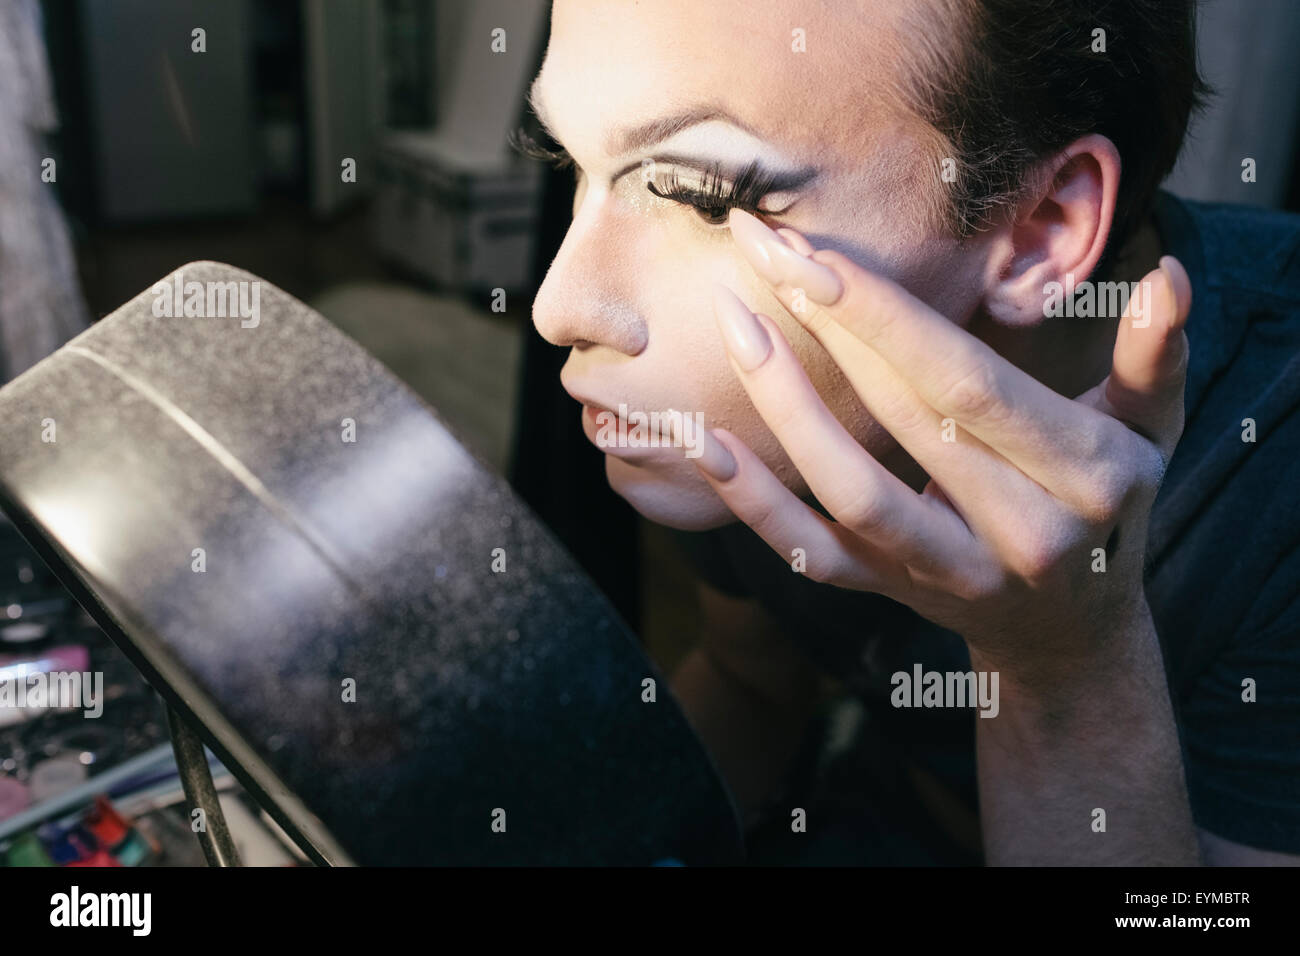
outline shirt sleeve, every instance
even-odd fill
[[[1193,814],[1197,825],[1220,837],[1252,847],[1283,853],[1300,854],[1300,597],[1299,593],[1267,627],[1248,639],[1231,642],[1198,679],[1184,702],[1181,713],[1186,775]]]

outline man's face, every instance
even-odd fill
[[[817,248],[831,247],[888,276],[963,325],[979,304],[982,267],[978,246],[958,244],[930,225],[926,212],[941,185],[924,124],[906,114],[891,91],[904,77],[911,34],[902,17],[919,17],[915,0],[852,3],[802,0],[652,0],[556,0],[547,56],[534,92],[545,121],[581,169],[571,226],[534,303],[534,322],[547,341],[573,348],[561,375],[565,388],[583,403],[584,429],[596,440],[598,408],[702,413],[705,426],[727,428],[748,444],[792,490],[804,495],[806,486],[746,396],[729,363],[712,309],[712,284],[720,281],[782,328],[831,411],[873,454],[887,459],[897,447],[862,407],[834,363],[756,276],[731,239],[723,207],[703,210],[653,193],[702,187],[702,174],[686,165],[720,163],[725,178],[754,163],[795,185],[758,200],[759,215],[773,228],[794,227]],[[605,448],[609,484],[647,518],[670,526],[701,531],[735,520],[680,447]],[[644,143],[621,142],[627,132],[682,115],[695,122]],[[932,12],[920,29],[944,30]]]

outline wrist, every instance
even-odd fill
[[[1127,611],[1093,625],[1063,645],[1070,649],[1063,652],[1061,644],[1054,641],[1052,657],[1029,652],[1030,642],[1021,645],[1022,655],[1000,654],[995,658],[968,644],[973,671],[998,672],[1001,705],[1026,716],[1039,715],[1045,724],[1064,727],[1070,713],[1090,714],[1095,710],[1113,706],[1114,701],[1134,692],[1146,692],[1155,677],[1164,682],[1163,661],[1151,613],[1144,598]]]

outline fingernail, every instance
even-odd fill
[[[747,372],[753,371],[763,364],[771,352],[771,340],[754,315],[730,289],[719,283],[715,283],[713,290],[715,317],[727,348],[740,367]]]
[[[717,481],[723,482],[728,481],[734,476],[737,470],[737,464],[734,457],[711,430],[703,430],[701,437],[701,454],[696,460],[697,466],[707,475]]]
[[[729,216],[730,229],[740,251],[763,278],[775,285],[784,283],[796,288],[802,288],[809,299],[828,306],[838,300],[843,290],[838,276],[827,266],[801,255],[756,217],[740,209],[733,209]]]

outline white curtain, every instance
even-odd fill
[[[44,136],[58,124],[44,47],[41,13],[37,0],[5,0],[0,3],[0,383],[18,375],[87,327],[89,319],[80,291],[72,247],[53,184],[42,180],[43,161],[49,157]],[[55,167],[55,176],[66,172]]]

